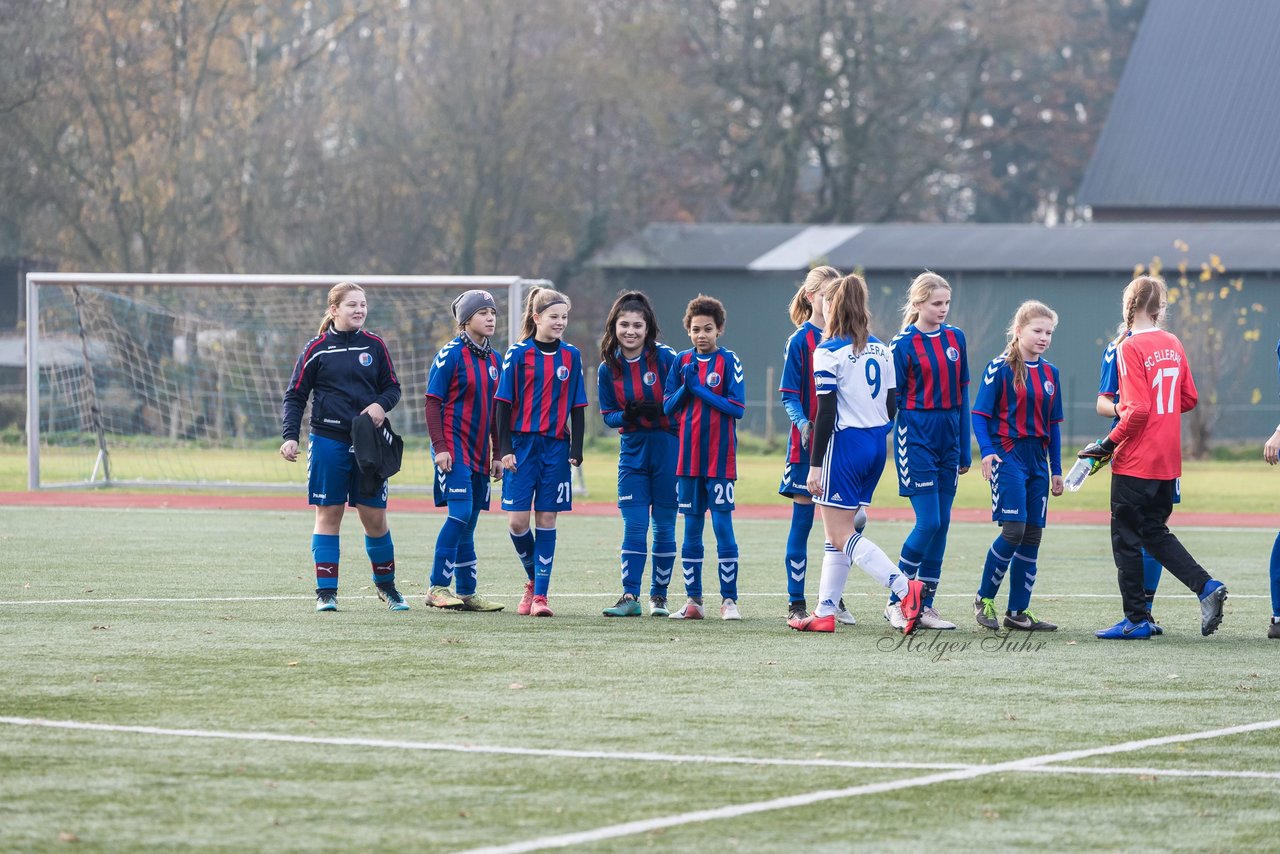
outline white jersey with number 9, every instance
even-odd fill
[[[872,336],[862,350],[855,352],[850,338],[836,338],[823,341],[814,352],[814,370],[816,389],[819,396],[833,393],[837,394],[837,416],[835,429],[881,427],[889,423],[886,404],[889,391],[897,385],[893,359],[889,348]]]

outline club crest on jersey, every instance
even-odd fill
[[[1055,388],[1053,382],[1050,380],[1046,379],[1043,383],[1044,390],[1047,395],[1052,396],[1054,392]]]
[[[957,362],[960,356],[958,349],[950,346],[946,348],[945,353],[949,361],[953,362]]]
[[[365,352],[358,355],[358,360],[361,365],[366,367],[371,365],[373,360],[371,354]]]
[[[557,368],[556,373],[557,378],[562,381],[567,380],[569,376],[569,367],[561,365]]]
[[[715,388],[719,386],[722,378],[718,372],[713,371],[708,373],[706,379],[706,383],[709,388]]]
[[[499,376],[498,368],[494,365],[490,364],[488,369],[488,373],[491,380],[496,381]]]
[[[653,386],[657,380],[657,374],[651,371],[648,371],[643,374],[642,381],[646,386]]]

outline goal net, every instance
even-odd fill
[[[306,481],[306,462],[289,463],[280,458],[282,397],[299,352],[317,332],[331,285],[349,278],[366,289],[369,305],[365,328],[387,340],[404,396],[389,418],[406,443],[403,467],[394,488],[430,490],[433,470],[422,405],[430,362],[438,349],[457,333],[449,305],[463,290],[489,289],[499,306],[499,323],[493,346],[501,353],[518,330],[524,293],[540,281],[511,277],[417,276],[159,275],[32,273],[27,276],[27,424],[29,487],[120,485],[302,489]],[[310,411],[301,422],[304,447]]]

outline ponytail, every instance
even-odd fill
[[[535,286],[530,291],[526,299],[521,328],[520,339],[525,340],[532,338],[536,332],[536,323],[534,317],[553,305],[563,303],[568,310],[572,308],[571,302],[567,296],[560,292],[550,288]]]
[[[1131,281],[1125,288],[1122,298],[1122,307],[1123,321],[1117,328],[1117,336],[1114,343],[1118,346],[1132,330],[1134,321],[1139,311],[1146,313],[1157,326],[1162,321],[1167,304],[1167,286],[1161,278],[1153,276],[1139,276]]]
[[[871,313],[868,304],[868,291],[864,280],[856,274],[850,274],[836,281],[828,287],[825,296],[828,303],[827,319],[824,340],[846,337],[851,339],[854,352],[859,352],[865,347],[870,335]]]
[[[811,318],[813,313],[812,302],[812,297],[816,294],[821,292],[825,286],[841,277],[840,271],[831,266],[824,265],[813,268],[798,286],[797,291],[791,300],[789,306],[789,316],[794,325],[798,327]]]
[[[341,304],[349,292],[354,290],[364,293],[363,288],[354,282],[344,281],[336,284],[328,291],[327,304],[328,308],[325,313],[319,326],[317,336],[325,334],[334,324],[332,310]]]

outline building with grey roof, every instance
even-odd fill
[[[1079,194],[1081,203],[1091,208],[1094,221],[1280,220],[1280,56],[1275,47],[1280,38],[1280,4],[1272,0],[1231,0],[1227,3],[1198,0],[1150,0]]]
[[[1185,261],[1193,278],[1210,258],[1217,257],[1225,271],[1214,278],[1227,288],[1228,313],[1244,307],[1248,323],[1226,330],[1228,345],[1249,353],[1249,361],[1203,391],[1218,395],[1217,439],[1253,440],[1270,434],[1278,417],[1275,344],[1280,316],[1280,222],[1193,223],[1102,223],[1054,227],[1029,224],[877,224],[830,226],[655,223],[600,254],[593,261],[617,287],[642,289],[653,298],[666,341],[679,349],[689,346],[681,325],[685,303],[701,291],[723,300],[729,317],[723,343],[743,358],[749,394],[746,428],[760,434],[786,426],[776,392],[781,370],[783,345],[793,328],[785,311],[797,285],[812,265],[825,262],[845,271],[862,270],[870,286],[875,334],[886,339],[896,333],[908,283],[923,268],[945,275],[954,287],[952,320],[967,332],[973,373],[1005,347],[1005,330],[1017,305],[1027,298],[1041,299],[1059,312],[1060,324],[1048,358],[1061,369],[1067,406],[1065,433],[1074,443],[1091,438],[1106,426],[1094,413],[1101,350],[1115,334],[1121,292],[1138,265],[1148,266],[1157,258],[1168,272]],[[1240,292],[1226,284],[1236,277],[1244,280]],[[1255,331],[1259,340],[1244,342],[1246,331]]]

